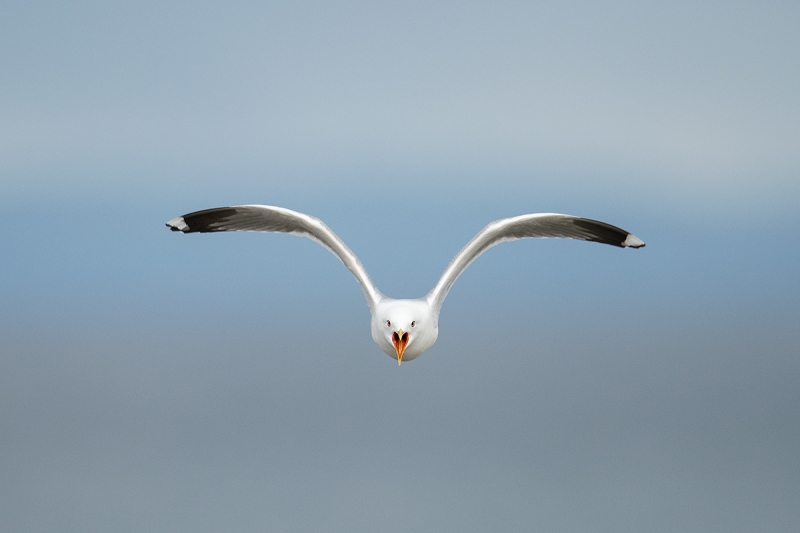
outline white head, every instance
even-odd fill
[[[428,301],[424,299],[408,300],[397,300],[385,298],[378,303],[373,312],[371,324],[372,337],[378,346],[391,357],[397,359],[399,365],[404,360],[413,360],[434,344],[438,336],[438,316],[433,311]]]

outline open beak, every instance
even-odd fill
[[[392,342],[395,348],[397,355],[398,366],[402,363],[402,356],[408,343],[409,338],[407,333],[401,329],[393,333],[392,338]]]

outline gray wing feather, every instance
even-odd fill
[[[437,313],[454,282],[475,259],[488,249],[503,242],[526,238],[568,238],[602,243],[622,247],[639,248],[645,246],[644,242],[624,230],[603,222],[561,214],[542,213],[524,215],[500,220],[490,223],[473,238],[452,260],[436,285],[426,297]]]
[[[319,219],[302,213],[279,207],[259,205],[244,205],[209,209],[195,212],[175,218],[167,223],[171,230],[186,233],[201,233],[227,231],[246,231],[287,233],[307,237],[319,243],[336,256],[353,274],[360,285],[370,309],[383,297],[371,280],[359,259],[333,231]]]

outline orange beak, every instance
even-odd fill
[[[392,338],[392,342],[396,350],[397,356],[398,366],[402,363],[402,356],[408,343],[409,338],[407,333],[401,329],[393,333]]]

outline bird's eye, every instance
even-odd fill
[[[391,327],[391,321],[387,320],[387,327]]]
[[[416,323],[416,321],[412,321],[411,326],[412,328],[415,327]]]

